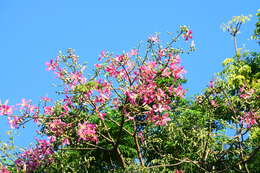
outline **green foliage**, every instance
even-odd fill
[[[16,160],[17,156],[16,157],[17,153],[16,152],[18,149],[17,145],[16,147],[14,141],[14,137],[17,135],[15,131],[9,130],[11,131],[7,131],[6,133],[8,137],[7,141],[0,141],[0,169],[2,166],[13,165],[13,161]]]
[[[260,44],[260,10],[259,8],[256,14],[256,15],[258,19],[257,23],[256,24],[256,29],[254,31],[254,35],[251,37],[259,42],[257,43]]]
[[[242,15],[240,16],[235,16],[229,21],[227,23],[222,25],[223,32],[224,31],[225,31],[229,32],[232,36],[236,36],[239,33],[241,25],[245,23],[250,20],[250,19],[252,16],[253,15],[249,15],[247,16]]]

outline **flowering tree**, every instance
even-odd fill
[[[35,146],[7,159],[0,159],[1,172],[102,172],[107,171],[128,172],[156,172],[160,171],[191,172],[226,172],[247,171],[254,170],[256,165],[255,159],[259,158],[259,53],[252,53],[242,54],[236,46],[236,37],[241,24],[249,17],[243,16],[233,18],[232,22],[225,26],[234,39],[235,47],[235,56],[224,61],[224,69],[215,80],[210,82],[209,87],[193,101],[184,98],[185,90],[181,85],[186,81],[184,77],[185,70],[181,64],[181,55],[194,51],[194,44],[192,40],[192,31],[186,26],[181,26],[176,36],[171,39],[169,43],[163,44],[158,34],[148,38],[145,48],[141,46],[119,55],[115,55],[107,51],[102,51],[100,56],[93,72],[89,72],[87,68],[79,63],[79,59],[72,49],[68,49],[66,54],[60,53],[57,57],[46,64],[48,71],[53,71],[56,76],[62,83],[62,89],[58,92],[61,98],[55,102],[44,96],[36,107],[30,100],[23,99],[19,104],[10,106],[7,101],[0,104],[0,115],[7,116],[11,128],[18,129],[29,121],[33,121],[38,124],[42,138],[36,140]],[[179,48],[177,42],[183,39],[185,43],[191,43],[187,49]],[[228,129],[235,129],[235,134],[230,136],[224,133]]]

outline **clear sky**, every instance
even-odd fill
[[[54,89],[51,85],[54,81],[53,75],[49,72],[45,71],[45,62],[56,56],[59,50],[66,50],[66,48],[73,48],[80,57],[82,61],[87,61],[90,67],[97,62],[97,58],[100,52],[104,49],[117,53],[136,47],[140,40],[144,40],[149,36],[157,32],[164,34],[167,32],[175,32],[179,25],[189,25],[193,31],[193,37],[196,45],[197,51],[189,56],[183,57],[183,64],[188,72],[186,76],[189,80],[185,88],[189,88],[188,95],[192,95],[200,92],[208,83],[215,73],[221,70],[221,62],[227,57],[231,57],[234,51],[232,41],[227,33],[223,33],[219,26],[227,21],[233,16],[242,14],[246,15],[251,14],[255,14],[260,5],[259,0],[187,0],[183,1],[171,0],[100,0],[93,1],[87,0],[37,0],[0,0],[0,61],[0,72],[1,76],[0,95],[1,100],[9,99],[10,103],[14,104],[18,102],[23,98],[32,99],[36,104],[41,96],[54,96]],[[255,48],[253,41],[248,40],[253,29],[256,20],[255,17],[252,21],[245,25],[239,38],[238,47]],[[22,135],[15,141],[20,145],[24,146],[32,141],[34,128],[25,128]],[[6,121],[0,116],[0,139],[4,139],[4,133],[7,129]]]

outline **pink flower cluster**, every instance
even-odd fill
[[[54,70],[58,67],[58,59],[55,60],[57,61],[51,60],[49,61],[51,62],[47,62],[45,63],[47,67],[46,69],[47,71]]]
[[[164,113],[162,116],[159,114],[161,116],[153,116],[152,121],[155,122],[155,125],[164,126],[168,124],[166,123],[172,119],[169,118],[169,114],[168,113]]]
[[[219,106],[215,100],[210,100],[210,104],[214,107],[218,107]]]
[[[10,107],[8,104],[8,100],[7,99],[3,105],[0,100],[0,115],[11,115],[13,113],[13,109],[11,105]]]
[[[10,171],[7,171],[9,170],[5,167],[0,166],[0,173],[10,173]]]
[[[28,172],[32,172],[42,165],[51,163],[53,160],[54,159],[50,156],[54,153],[54,151],[49,141],[36,139],[37,140],[37,144],[35,148],[31,148],[31,149],[25,151],[24,153],[20,154],[20,156],[15,162],[16,166],[21,170],[27,169],[25,170]]]
[[[82,72],[72,72],[68,75],[70,76],[67,76],[67,80],[69,81],[71,89],[72,88],[73,88],[78,84],[84,84],[86,82],[86,78],[83,76]]]
[[[53,100],[52,99],[48,97],[41,97],[41,100],[45,102],[49,102]]]
[[[76,112],[78,108],[84,108],[93,113],[91,114],[97,116],[104,121],[107,115],[104,111],[107,105],[117,108],[123,104],[130,103],[133,107],[144,108],[140,113],[144,114],[146,119],[156,125],[163,126],[167,124],[171,119],[168,113],[171,109],[170,105],[176,97],[184,97],[185,91],[178,80],[183,78],[185,72],[184,68],[180,64],[180,59],[179,55],[175,53],[173,49],[165,48],[159,48],[156,53],[159,56],[155,58],[149,58],[139,62],[133,60],[139,54],[137,49],[133,49],[129,52],[114,56],[102,50],[102,52],[99,60],[104,62],[96,65],[97,71],[103,70],[107,80],[94,78],[88,83],[86,78],[83,74],[84,68],[77,64],[78,58],[72,54],[68,56],[59,56],[55,59],[46,62],[47,70],[52,71],[64,82],[64,93],[66,98],[60,102],[61,111],[56,111],[55,107],[46,104],[52,100],[47,97],[42,97],[44,118],[42,116],[42,121],[46,120],[46,133],[50,133],[50,141],[37,139],[37,145],[21,154],[19,159],[14,163],[21,169],[26,168],[30,173],[43,164],[49,164],[52,160],[51,156],[54,151],[50,144],[58,140],[64,145],[70,144],[70,139],[61,137],[71,126],[64,120],[69,116],[75,116],[72,112]],[[27,118],[38,120],[40,109],[32,104],[30,100],[22,99],[21,103],[17,104],[19,111],[23,113],[23,116],[13,116],[14,106],[9,106],[7,101],[3,104],[0,103],[0,115],[7,115],[11,128],[17,128]],[[77,128],[78,141],[86,141],[95,143],[99,142],[97,131],[97,125],[86,121],[82,123],[77,119]],[[154,43],[159,43],[159,38],[157,35],[149,38],[148,41],[150,46],[154,46]],[[132,114],[131,110],[125,109],[121,111],[128,117],[132,116],[131,120],[135,121],[135,114]],[[168,79],[173,82],[164,84],[158,84],[158,79]],[[83,92],[77,92],[77,86],[83,87]],[[189,31],[185,37],[191,38],[191,34]],[[47,119],[54,117],[56,119]]]
[[[103,80],[99,79],[101,80],[96,81],[97,85],[96,88],[93,89],[93,91],[95,90],[97,94],[95,95],[94,102],[96,105],[100,104],[102,105],[106,103],[108,101],[109,101],[111,94],[111,84],[104,80]],[[88,94],[87,97],[89,96]]]
[[[44,114],[47,115],[52,115],[53,113],[53,109],[55,109],[51,106],[45,106],[44,109]]]
[[[241,118],[241,120],[242,124],[249,128],[254,125],[257,124],[257,119],[259,119],[259,116],[257,116],[257,113],[253,112],[244,112],[244,114]]]
[[[49,122],[48,125],[49,128],[48,128],[50,132],[54,134],[54,135],[58,137],[59,136],[61,136],[64,132],[67,126],[68,126],[67,123],[66,123],[62,121],[60,120],[62,119],[56,119],[56,120]]]
[[[8,123],[10,127],[10,128],[14,129],[19,127],[19,125],[23,120],[23,118],[17,116],[13,116],[13,118],[9,117],[8,118]]]
[[[158,64],[154,61],[149,62],[145,65],[141,66],[138,73],[136,73],[138,81],[136,85],[133,85],[130,89],[125,92],[129,102],[134,105],[145,105],[150,107],[150,110],[146,112],[148,120],[149,119],[156,125],[166,125],[167,121],[171,121],[167,112],[171,109],[169,105],[172,102],[171,99],[172,96],[179,97],[183,97],[185,92],[180,84],[176,88],[174,85],[166,86],[162,88],[156,84],[156,79],[160,73],[162,77],[171,78],[175,81],[181,78],[185,72],[182,66],[179,66],[180,60],[179,56],[173,56],[166,51],[168,50],[164,50],[163,54],[161,49],[162,55],[166,55],[170,57],[170,58],[166,60],[168,65],[167,67],[163,67]]]
[[[210,88],[214,88],[215,79],[214,79],[209,82],[209,86]]]
[[[247,90],[243,87],[241,88],[240,89],[240,93],[241,91],[240,98],[246,99],[250,99],[255,92],[254,89],[251,89]]]
[[[187,32],[182,35],[185,40],[188,41],[190,39],[192,39],[192,30],[188,30]]]
[[[68,59],[72,58],[73,63],[77,63],[78,59],[76,55],[69,55],[65,61],[63,57],[57,57],[56,60],[50,60],[50,62],[47,62],[45,63],[47,67],[46,70],[49,71],[53,71],[57,76],[60,79],[72,89],[76,86],[76,85],[85,83],[86,82],[86,78],[83,76],[82,69],[79,70],[71,69],[71,71],[62,67],[60,62],[68,61]]]
[[[123,54],[114,56],[107,54],[104,58],[106,57],[106,59],[104,63],[98,64],[95,65],[97,69],[104,69],[105,72],[111,77],[121,80],[128,80],[128,81],[133,79],[133,75],[132,77],[130,73],[135,67],[135,65],[131,60],[130,61],[131,57],[138,55],[138,51],[135,49],[130,50],[132,51]],[[102,60],[101,58],[100,61]]]
[[[6,100],[4,104],[1,104],[0,102],[0,115],[6,115],[8,118],[8,122],[10,126],[10,128],[18,128],[20,123],[22,123],[26,117],[37,117],[38,112],[39,114],[39,110],[37,106],[32,105],[30,100],[22,99],[21,103],[18,104],[13,106],[14,105],[10,106],[8,104],[8,100]],[[15,110],[19,110],[23,115],[22,116],[18,116],[14,115],[13,114]]]
[[[95,64],[98,70],[102,69],[112,78],[111,80],[115,79],[120,82],[124,83],[124,86],[122,85],[117,89],[120,90],[115,94],[122,98],[118,93],[118,92],[122,92],[126,98],[126,100],[134,106],[145,106],[150,108],[145,113],[150,121],[157,125],[166,125],[167,121],[170,121],[169,115],[165,113],[171,109],[169,105],[172,101],[172,97],[184,97],[185,91],[180,84],[176,85],[178,79],[182,79],[185,72],[183,66],[180,66],[180,55],[175,55],[173,51],[167,48],[163,49],[158,49],[158,57],[156,61],[149,61],[145,62],[140,66],[136,66],[135,62],[131,60],[131,56],[137,55],[138,54],[137,50],[132,50],[127,53],[113,57],[112,55],[106,57],[105,63],[101,64]],[[111,85],[110,85],[100,87],[102,88],[106,88],[105,92],[98,91],[101,95],[96,96],[95,103],[104,103],[110,99]],[[163,87],[157,85],[156,80],[162,78],[166,78],[171,79],[175,82],[169,86],[167,85]],[[148,39],[148,42],[159,42],[158,37],[153,36]],[[131,112],[127,112],[127,110],[122,110],[130,119],[134,119],[131,114]],[[116,107],[120,104],[120,100],[116,100],[112,99]],[[102,53],[104,58],[106,54]]]
[[[153,35],[155,36],[152,36],[148,38],[148,42],[154,43],[158,43],[159,41],[159,37],[157,35]]]
[[[81,139],[85,141],[91,141],[97,143],[98,143],[98,138],[96,132],[96,126],[97,128],[96,124],[93,124],[85,122],[83,124],[79,123],[78,125],[78,129],[77,133],[80,138],[78,139]]]

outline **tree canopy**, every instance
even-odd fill
[[[241,27],[251,16],[237,16],[222,27],[232,36],[234,43],[234,56],[223,60],[223,70],[216,75],[209,83],[202,93],[191,99],[185,98],[185,90],[182,85],[186,82],[184,67],[180,64],[183,53],[189,55],[195,51],[195,45],[192,39],[192,30],[184,25],[179,28],[176,35],[170,35],[171,39],[165,44],[158,33],[148,38],[146,44],[117,55],[103,50],[93,71],[82,64],[73,49],[68,49],[65,53],[59,52],[58,56],[46,63],[47,71],[52,71],[61,82],[58,93],[60,98],[56,101],[44,96],[36,107],[30,100],[23,99],[18,105],[8,105],[8,101],[0,104],[0,116],[7,116],[11,128],[18,130],[28,122],[33,121],[39,126],[41,138],[36,140],[35,145],[23,151],[17,151],[11,134],[9,143],[0,143],[0,171],[5,172],[174,172],[178,173],[185,172],[260,172],[260,134],[259,111],[260,76],[260,52],[245,51],[237,47],[236,39]],[[252,39],[259,40],[260,19],[258,10],[258,19]]]

